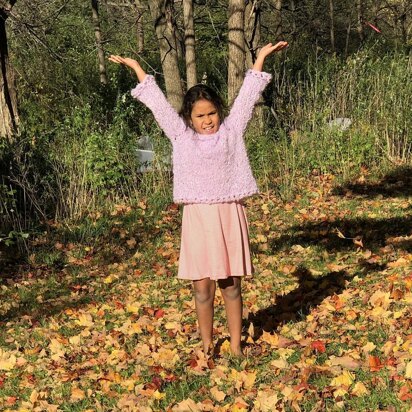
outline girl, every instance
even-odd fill
[[[135,71],[139,83],[131,92],[132,96],[149,107],[158,123],[172,143],[174,183],[173,192],[174,202],[184,204],[178,278],[193,280],[194,297],[203,349],[207,355],[213,347],[212,342],[214,299],[217,280],[225,303],[230,340],[230,348],[234,355],[241,355],[242,302],[241,291],[241,277],[253,274],[249,248],[248,227],[242,200],[258,192],[246,152],[243,135],[255,104],[272,76],[262,71],[265,57],[288,46],[283,41],[273,45],[269,43],[261,49],[252,69],[247,71],[244,82],[228,116],[224,118],[223,102],[213,90],[202,84],[194,86],[186,93],[180,115],[172,108],[155,82],[154,77],[147,74],[136,60],[113,55],[108,59],[113,62],[126,65]]]

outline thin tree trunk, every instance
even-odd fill
[[[99,67],[100,83],[107,86],[107,76],[106,65],[103,47],[102,38],[98,8],[98,0],[91,0],[92,12],[92,16],[94,28],[96,43],[98,54]]]
[[[281,37],[283,32],[282,25],[282,0],[275,0],[274,2],[276,18],[276,33],[275,31],[276,40],[280,40]]]
[[[145,9],[141,1],[142,0],[135,0],[135,3],[137,11],[136,27],[137,41],[137,52],[141,54],[144,50],[144,34],[143,17]]]
[[[334,2],[333,0],[329,0],[329,7],[330,27],[330,38],[332,54],[333,52],[335,55],[336,50],[335,45],[335,36],[334,17]]]
[[[245,60],[244,39],[244,14],[245,4],[244,0],[229,0],[228,11],[228,60],[228,103],[231,105],[239,90],[243,81]]]
[[[365,37],[364,34],[364,26],[363,28],[364,22],[364,0],[357,0],[357,31],[361,42],[363,42]]]
[[[184,27],[185,29],[185,51],[186,71],[187,87],[188,89],[196,84],[197,84],[196,61],[195,48],[195,37],[193,15],[193,0],[183,0]]]
[[[173,11],[173,4],[172,0],[152,0],[149,3],[151,13],[159,43],[160,54],[165,82],[166,92],[169,102],[176,110],[180,110],[183,102],[183,93],[179,71],[178,62],[178,54],[176,48],[176,38],[173,27],[168,23],[170,16]]]
[[[256,0],[255,1],[251,1],[246,5],[244,17],[245,21],[244,23],[245,37],[245,57],[246,69],[251,68],[255,62],[259,47],[261,35],[261,14],[260,1]],[[253,123],[259,130],[263,130],[264,122],[264,109],[263,98],[261,97],[257,103],[255,109],[255,114],[253,119]]]
[[[261,16],[260,1],[254,0],[256,1],[251,1],[246,5],[244,17],[245,19],[244,25],[245,35],[245,39],[246,69],[252,67],[256,58],[260,42],[261,32]]]
[[[17,109],[17,96],[12,68],[9,62],[7,37],[6,26],[6,21],[10,12],[16,1],[16,0],[7,2],[1,1],[0,4],[0,138],[6,138],[12,141],[14,133],[15,135],[18,131],[18,127],[19,121]]]
[[[296,7],[295,0],[290,0],[290,8],[292,16],[292,38],[295,38],[296,34],[297,25],[296,24]]]

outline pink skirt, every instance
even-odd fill
[[[250,254],[248,224],[243,204],[237,202],[206,204],[193,204],[185,205],[183,211],[181,245],[179,262],[178,279],[199,280],[205,278],[209,278],[213,280],[225,279],[231,276],[240,276],[251,275],[253,271]]]

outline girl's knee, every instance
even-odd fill
[[[214,282],[210,281],[210,282],[195,281],[193,291],[196,302],[201,304],[203,303],[207,303],[211,301],[213,301],[215,292],[215,286]]]
[[[240,298],[241,294],[241,283],[239,278],[230,278],[219,282],[219,284],[222,294],[225,300],[226,299],[235,300]]]

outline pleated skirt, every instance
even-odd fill
[[[239,202],[204,204],[189,204],[184,206],[183,211],[181,245],[179,262],[178,279],[199,280],[205,278],[209,278],[213,280],[225,279],[231,276],[244,276],[251,275],[253,271],[250,252],[248,224],[244,205]]]

